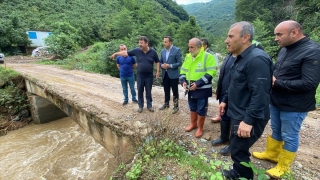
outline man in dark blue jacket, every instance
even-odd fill
[[[163,40],[164,49],[161,52],[160,60],[160,64],[162,71],[162,79],[164,90],[165,96],[165,100],[163,105],[158,109],[163,110],[169,108],[170,94],[170,89],[172,89],[173,95],[173,99],[174,105],[172,113],[176,113],[179,109],[179,94],[178,89],[180,73],[180,68],[182,64],[182,56],[179,48],[175,46],[172,45],[172,38],[169,36],[165,36]]]
[[[230,82],[230,68],[233,64],[236,58],[236,55],[234,54],[229,53],[224,60],[220,68],[219,78],[218,80],[216,92],[216,99],[219,100],[219,105],[224,98],[224,97],[227,92],[228,87]],[[218,117],[212,118],[212,122],[217,122],[216,119],[219,119],[220,123],[220,130],[221,136],[217,139],[212,141],[212,145],[215,146],[223,145],[224,144],[228,144],[227,146],[226,146],[220,150],[220,154],[226,156],[230,155],[230,145],[229,147],[228,141],[229,143],[230,131],[230,118],[227,114],[228,109],[228,105],[226,103],[225,112],[221,117],[218,113]],[[253,40],[252,44],[257,48],[263,50],[263,48],[261,44],[254,40]]]
[[[266,151],[262,152],[253,152],[253,156],[257,158],[269,160],[277,163],[276,167],[266,171],[267,174],[277,179],[286,172],[290,172],[290,166],[294,159],[299,146],[299,134],[301,127],[303,121],[307,115],[308,111],[315,110],[315,98],[316,90],[319,84],[320,78],[320,46],[316,43],[312,41],[306,36],[303,33],[301,25],[295,21],[289,20],[280,23],[274,30],[275,40],[282,49],[279,53],[273,74],[270,111],[271,115],[271,121],[272,135],[267,137],[267,144]]]
[[[231,136],[230,141],[231,157],[233,161],[233,170],[223,170],[223,175],[229,179],[238,179],[240,176],[248,179],[253,179],[253,170],[241,164],[241,162],[250,163],[250,154],[249,149],[257,140],[261,136],[270,117],[269,104],[269,93],[271,88],[272,78],[272,62],[269,56],[262,50],[255,47],[252,43],[254,32],[253,26],[248,22],[243,21],[233,24],[230,28],[227,39],[225,41],[228,51],[233,54],[238,54],[230,70],[230,83],[226,94],[219,106],[219,111],[222,116],[225,112],[224,109],[227,103],[228,105],[228,115],[231,120]]]

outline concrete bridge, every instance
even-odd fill
[[[65,70],[51,66],[46,65],[26,64],[7,64],[7,66],[20,73],[24,77],[26,87],[31,105],[31,112],[34,122],[39,124],[49,122],[67,116],[71,117],[77,123],[98,142],[117,158],[117,161],[126,163],[133,159],[135,152],[135,147],[138,141],[145,138],[148,133],[148,121],[152,116],[150,112],[136,113],[137,104],[130,103],[126,106],[122,106],[123,96],[119,79],[111,77],[107,75],[96,74],[74,70]]]

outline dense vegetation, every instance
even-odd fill
[[[170,0],[159,0],[160,3],[154,0],[145,1],[141,0],[65,0],[54,1],[46,0],[35,0],[31,1],[13,0],[0,0],[0,7],[3,11],[0,12],[0,50],[8,54],[15,54],[19,51],[18,46],[27,46],[29,43],[26,30],[39,30],[52,31],[53,35],[48,38],[47,45],[54,47],[53,52],[59,55],[63,58],[85,46],[91,45],[96,42],[105,41],[109,41],[113,39],[123,39],[126,37],[134,39],[141,35],[145,35],[150,38],[150,46],[156,46],[162,41],[162,37],[170,32],[175,34],[181,24],[187,21],[189,17],[185,11],[179,6]],[[68,49],[68,52],[61,52],[61,49]]]
[[[304,33],[309,35],[311,39],[319,43],[320,43],[320,28],[317,20],[320,18],[320,1],[308,0],[286,0],[282,1],[274,0],[254,0],[250,1],[246,0],[237,0],[236,5],[235,12],[237,21],[245,20],[246,21],[254,22],[256,30],[256,39],[260,41],[265,48],[269,55],[275,59],[278,51],[278,47],[273,40],[274,38],[273,31],[275,26],[282,21],[290,19],[298,21],[303,27]]]
[[[202,29],[218,37],[225,35],[231,24],[235,23],[235,4],[236,0],[213,0],[206,3],[197,3],[186,5],[182,5],[183,8],[191,15],[195,16],[197,20],[197,22]]]
[[[27,94],[25,91],[24,80],[22,76],[16,72],[10,69],[0,66],[0,136],[5,135],[8,131],[17,129],[24,126],[28,124],[31,120],[29,109],[29,103]]]

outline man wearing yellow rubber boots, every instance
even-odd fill
[[[189,39],[189,54],[187,54],[181,68],[180,73],[180,83],[185,90],[188,94],[188,101],[190,112],[190,125],[184,130],[187,132],[191,131],[194,129],[198,128],[195,135],[196,138],[200,138],[203,134],[203,128],[206,115],[208,101],[208,97],[212,97],[212,79],[216,73],[216,61],[213,55],[204,51],[201,40],[195,38]]]
[[[303,34],[301,25],[294,21],[290,20],[279,23],[274,30],[275,40],[282,49],[278,55],[273,74],[270,111],[271,117],[271,121],[272,135],[267,138],[266,150],[263,152],[253,152],[253,156],[259,159],[269,160],[278,163],[275,167],[266,171],[267,174],[275,178],[279,178],[287,172],[290,173],[290,166],[294,159],[299,146],[299,134],[302,122],[307,115],[308,111],[315,110],[315,93],[320,80],[320,46]]]

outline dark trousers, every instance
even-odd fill
[[[173,95],[173,100],[175,100],[179,99],[179,95],[178,90],[179,81],[178,77],[177,79],[170,79],[166,71],[165,74],[165,75],[163,79],[163,83],[165,95],[165,103],[168,103],[169,105],[170,97],[170,89],[172,89]]]
[[[239,173],[240,177],[243,177],[248,179],[253,179],[253,172],[251,168],[248,168],[240,164],[242,162],[250,162],[250,155],[249,148],[259,139],[263,132],[266,125],[267,125],[268,121],[269,120],[256,120],[253,125],[254,133],[250,138],[242,138],[237,135],[236,131],[237,131],[234,127],[235,125],[239,125],[242,120],[236,120],[231,118],[231,137],[230,141],[231,157],[234,163],[233,165],[233,169],[237,172]]]
[[[143,108],[144,106],[144,99],[143,94],[145,89],[146,92],[147,108],[151,108],[152,106],[152,97],[151,93],[153,81],[153,75],[152,77],[140,78],[142,77],[137,77],[137,81],[138,97],[138,102],[139,108]]]

